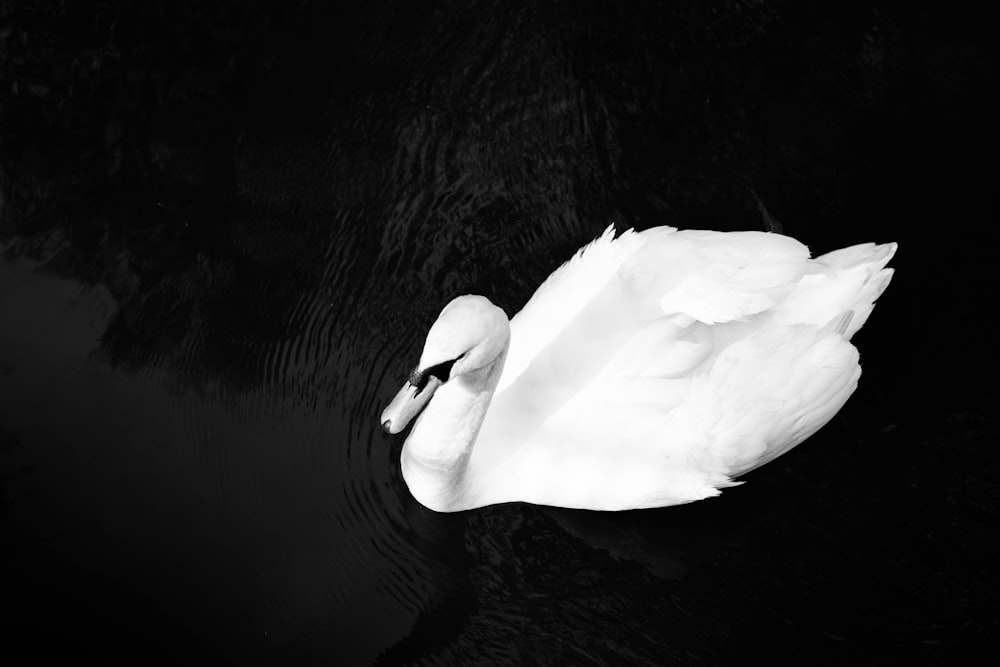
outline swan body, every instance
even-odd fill
[[[807,247],[790,237],[764,232],[718,232],[661,227],[615,236],[613,226],[551,275],[510,323],[503,311],[481,296],[459,296],[447,305],[429,331],[417,368],[380,417],[386,432],[397,433],[414,421],[401,453],[402,474],[416,500],[435,511],[457,511],[510,501],[595,510],[619,510],[676,505],[717,495],[737,477],[777,457],[812,435],[838,412],[856,388],[860,372],[857,349],[848,341],[866,320],[893,273],[886,266],[897,245],[862,243],[811,259]]]

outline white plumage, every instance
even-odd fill
[[[893,273],[886,266],[897,245],[864,243],[810,259],[808,248],[790,237],[764,232],[679,231],[665,226],[615,237],[613,227],[554,272],[508,325],[505,313],[481,296],[461,296],[449,303],[430,330],[417,370],[381,416],[386,430],[395,434],[417,417],[402,453],[403,475],[416,500],[437,511],[455,511],[510,501],[599,510],[616,510],[674,505],[717,495],[733,478],[775,458],[807,438],[836,414],[856,388],[860,372],[857,349],[847,341],[864,324]]]

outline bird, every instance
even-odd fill
[[[616,511],[680,505],[719,495],[721,490],[744,482],[735,479],[789,451],[827,423],[855,391],[861,372],[858,349],[849,341],[865,322],[894,274],[887,264],[897,250],[896,243],[860,243],[811,258],[808,247],[788,235],[761,231],[679,230],[668,225],[616,234],[614,223],[550,275],[513,319],[483,295],[461,295],[448,302],[428,331],[418,363],[379,419],[388,434],[397,434],[413,423],[400,452],[401,474],[411,494],[422,506],[437,512],[456,512],[509,502],[601,511]]]

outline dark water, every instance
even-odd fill
[[[13,3],[0,6],[0,451],[3,644],[36,660],[66,651],[119,663],[204,660],[236,664],[738,664],[751,657],[789,664],[908,664],[951,659],[997,633],[997,555],[989,546],[999,517],[994,265],[997,167],[995,9],[950,4],[730,2],[664,3],[629,12],[613,3],[394,2],[342,4],[261,1],[253,3]],[[381,434],[376,417],[412,365],[427,327],[443,304],[458,293],[481,293],[515,313],[545,276],[606,225],[759,230],[769,217],[817,251],[868,240],[900,242],[896,278],[857,340],[865,371],[858,393],[829,427],[721,498],[686,507],[609,515],[510,504],[457,515],[434,515],[411,499],[398,471],[399,440]]]

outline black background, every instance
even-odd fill
[[[3,652],[60,650],[117,661],[208,658],[219,661],[452,664],[735,664],[751,657],[792,664],[940,663],[973,649],[997,632],[995,527],[998,516],[995,251],[998,171],[996,8],[987,2],[535,2],[178,2],[6,2],[0,4],[0,238],[10,270],[0,274],[4,354],[0,375],[0,455],[3,461]],[[817,252],[864,241],[898,241],[895,279],[856,341],[866,375],[849,405],[823,432],[720,498],[696,506],[605,516],[511,505],[449,518],[429,514],[408,497],[396,470],[399,443],[378,433],[375,416],[407,369],[429,321],[452,295],[477,291],[515,313],[546,274],[606,226],[761,229],[768,215]],[[328,447],[351,464],[287,444],[308,430],[291,420],[279,439],[259,407],[280,405],[319,420],[338,410]],[[237,423],[260,439],[209,464],[211,449],[183,464],[174,422],[230,438]],[[224,406],[233,417],[194,416],[150,393],[139,409],[114,397],[155,386],[194,405]],[[329,569],[357,585],[353,593],[307,600]],[[224,476],[280,467],[265,493]],[[78,290],[108,307],[82,305],[90,329],[64,323]],[[74,370],[96,368],[134,384],[107,391]],[[272,572],[285,557],[304,582],[293,595]],[[378,590],[395,606],[394,624],[381,624]],[[348,558],[342,535],[375,535]],[[321,555],[302,565],[304,532]],[[189,481],[187,464],[208,476]]]

